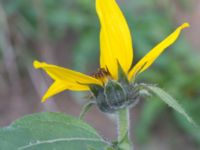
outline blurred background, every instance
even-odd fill
[[[75,116],[79,115],[81,108],[88,100],[84,97],[88,93],[72,92],[66,91],[50,99],[45,103],[40,102],[41,98],[52,81],[44,72],[33,68],[32,63],[35,59],[69,68],[89,74],[97,70],[99,62],[99,24],[95,9],[95,0],[0,0],[0,125],[2,128],[18,118],[28,114],[45,111],[64,112]],[[166,51],[154,64],[149,70],[145,72],[138,78],[138,82],[152,83],[156,83],[176,98],[190,114],[199,125],[200,123],[200,43],[200,0],[195,0],[120,0],[119,3],[126,17],[132,32],[135,54],[134,64],[161,40],[162,40],[181,24],[186,21],[190,22],[191,27],[183,32],[177,42]],[[191,125],[181,116],[155,97],[151,97],[141,101],[135,108],[131,110],[132,128],[132,136],[136,150],[200,150],[200,128],[195,128]],[[107,116],[95,107],[85,116],[86,121],[96,128],[100,134],[109,139],[116,138],[115,128],[116,130],[115,121],[112,116]]]

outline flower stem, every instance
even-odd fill
[[[118,112],[118,136],[119,148],[122,150],[133,150],[133,145],[131,141],[129,136],[130,132],[129,129],[130,125],[129,110],[128,108],[120,110]]]

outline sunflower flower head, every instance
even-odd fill
[[[133,62],[133,51],[132,40],[129,28],[125,18],[122,12],[116,2],[116,0],[96,0],[96,9],[100,22],[101,26],[100,33],[100,69],[95,73],[90,76],[79,72],[49,64],[44,62],[34,61],[34,67],[37,69],[42,68],[54,81],[52,85],[51,85],[42,99],[43,103],[48,98],[65,90],[82,91],[91,91],[95,98],[95,101],[98,107],[104,112],[114,112],[120,109],[127,107],[134,106],[138,102],[140,94],[140,86],[136,84],[134,80],[136,75],[138,75],[150,67],[152,64],[164,50],[176,41],[180,34],[183,29],[189,27],[189,23],[184,23],[180,26],[168,36],[145,55],[135,66],[131,67]]]

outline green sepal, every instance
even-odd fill
[[[118,63],[118,82],[122,84],[123,85],[127,86],[129,83],[129,81],[126,74],[121,66],[119,62]]]
[[[93,93],[95,97],[99,97],[97,96],[101,93],[103,93],[104,89],[102,86],[95,84],[89,84],[90,89],[92,93]]]
[[[95,98],[98,107],[101,111],[106,112],[110,112],[110,110],[105,97],[104,92],[104,88],[98,85],[92,84],[90,85],[89,85],[91,90],[94,95],[96,99]]]
[[[126,93],[124,89],[118,82],[111,80],[109,80],[105,87],[104,93],[106,98],[106,99],[111,107],[112,108],[114,109],[117,108],[121,106],[123,106],[123,104],[127,101],[127,97]]]
[[[83,119],[83,118],[85,115],[91,108],[96,102],[94,101],[90,101],[86,103],[83,107],[81,112],[79,116],[79,119]]]
[[[98,85],[93,84],[89,85],[91,90],[91,91],[95,97],[95,100],[98,107],[101,111],[108,113],[112,113],[124,108],[129,107],[135,106],[138,103],[139,99],[139,92],[137,86],[134,84],[126,84],[127,82],[125,84],[121,84],[120,82],[112,80],[110,80],[104,85],[106,86],[102,87]],[[127,80],[124,77],[125,81]]]

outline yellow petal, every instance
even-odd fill
[[[33,64],[36,69],[40,69],[38,68],[44,69],[51,78],[55,81],[49,89],[43,99],[43,101],[47,98],[56,94],[62,91],[67,89],[70,90],[82,91],[83,90],[89,90],[88,84],[97,84],[102,86],[102,82],[92,77],[75,71],[53,65],[48,64],[44,62],[34,61],[34,63]]]
[[[67,81],[68,82],[71,84],[95,84],[102,85],[101,81],[98,80],[92,77],[69,69],[60,67],[55,65],[48,64],[44,62],[34,61],[34,66],[36,69],[40,68],[45,70],[50,76],[52,78],[55,80]]]
[[[189,27],[189,24],[187,23],[185,23],[180,26],[171,34],[165,39],[155,47],[139,61],[133,68],[129,73],[129,80],[131,80],[137,73],[141,73],[142,72],[148,68],[150,67],[150,66],[163,51],[172,44],[174,43],[179,36],[181,31],[185,28]]]
[[[122,13],[115,0],[96,0],[96,8],[100,21],[101,25],[100,38],[100,64],[102,68],[106,68],[107,67],[112,76],[116,79],[117,79],[118,70],[118,66],[117,61],[119,62],[125,72],[127,73],[130,68],[132,64],[133,56],[132,41],[128,25]]]
[[[75,84],[70,85],[68,82],[58,81],[54,81],[54,82],[49,88],[45,94],[42,99],[42,102],[45,102],[48,98],[53,96],[65,90],[83,91],[87,90],[85,91],[89,90],[89,87],[88,86],[78,85],[80,84],[75,85]]]

